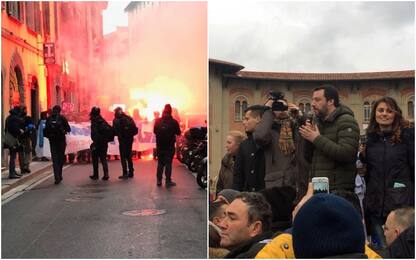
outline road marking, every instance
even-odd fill
[[[31,180],[27,182],[29,183],[20,185],[14,188],[2,195],[2,205],[3,205],[18,197],[23,194],[27,191],[32,189],[49,178],[53,176],[53,171],[48,171],[37,177],[32,180]],[[64,170],[72,165],[67,165],[63,167],[63,171]]]

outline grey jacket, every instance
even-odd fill
[[[253,138],[257,145],[261,147],[264,151],[265,161],[265,188],[287,186],[291,186],[295,188],[295,179],[298,172],[295,153],[286,155],[279,149],[279,140],[280,126],[274,122],[274,113],[270,110],[266,110],[264,113],[260,122],[257,126],[253,134]],[[297,135],[293,134],[294,139],[295,139]],[[297,140],[294,140],[295,146]]]

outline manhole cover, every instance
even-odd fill
[[[142,210],[135,210],[123,212],[122,214],[128,216],[134,216],[132,217],[139,216],[152,216],[161,215],[166,213],[166,210],[162,209],[161,210],[153,209],[144,209]]]

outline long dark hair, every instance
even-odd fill
[[[374,133],[379,133],[380,129],[379,125],[376,120],[376,109],[380,103],[386,103],[387,107],[395,113],[395,117],[392,125],[392,129],[393,135],[391,139],[391,143],[397,143],[401,142],[401,137],[402,129],[410,127],[409,121],[404,118],[401,110],[396,101],[392,98],[387,96],[381,98],[375,102],[372,108],[369,126],[368,126],[367,130],[367,134]]]

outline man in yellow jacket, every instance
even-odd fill
[[[295,259],[295,256],[292,243],[292,235],[288,233],[284,233],[277,236],[270,242],[256,255],[255,259]],[[365,246],[365,255],[370,259],[382,259],[382,257],[375,252],[366,245]]]

